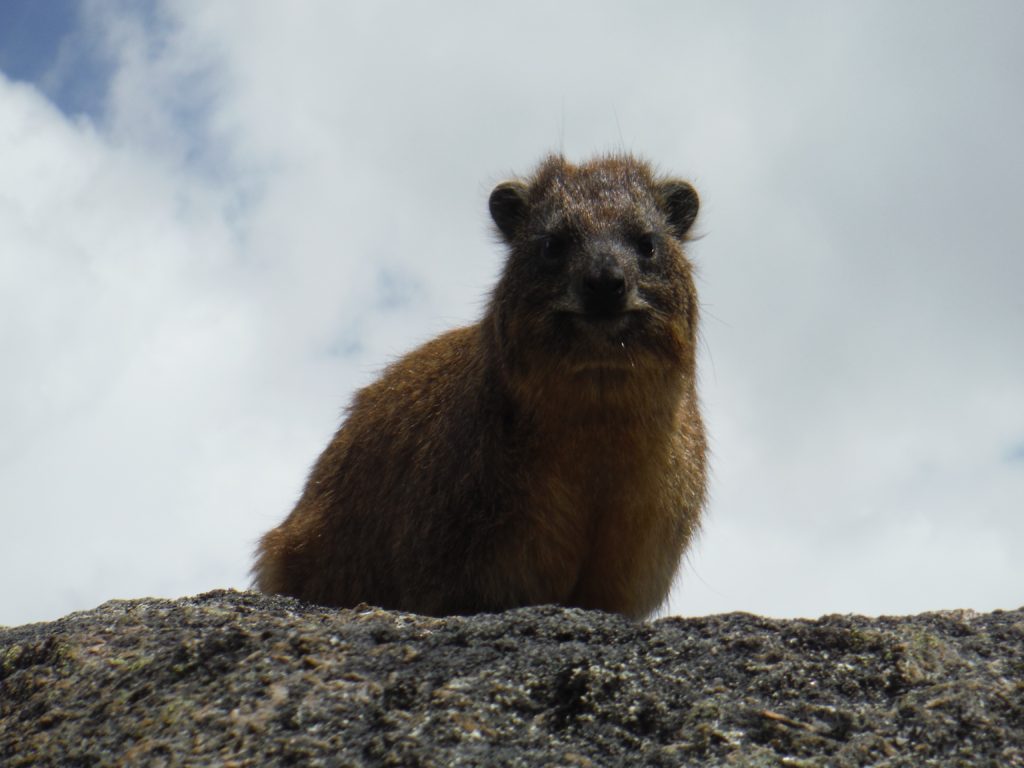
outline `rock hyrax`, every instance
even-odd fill
[[[705,437],[695,387],[698,300],[684,244],[698,211],[698,196],[688,182],[657,176],[646,163],[621,154],[574,165],[559,156],[547,157],[530,177],[498,184],[489,197],[490,213],[508,252],[503,271],[480,322],[447,332],[392,363],[375,382],[356,393],[346,419],[313,468],[299,502],[284,522],[261,538],[253,574],[259,589],[326,605],[351,606],[361,603],[434,615],[483,612],[546,603],[602,609],[641,619],[664,603],[682,555],[697,528],[705,493]]]

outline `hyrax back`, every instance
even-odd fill
[[[530,178],[500,184],[490,196],[490,212],[509,250],[504,270],[480,323],[443,334],[390,365],[377,381],[356,394],[347,418],[313,469],[298,504],[285,521],[262,537],[254,570],[258,588],[328,605],[351,606],[361,602],[434,615],[491,611],[532,604],[558,603],[645,617],[664,602],[681,557],[697,527],[705,491],[705,439],[694,386],[698,301],[683,243],[698,211],[698,196],[686,182],[656,177],[647,165],[629,156],[612,156],[576,166],[559,157],[548,157]]]

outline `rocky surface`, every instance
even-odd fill
[[[979,615],[963,611],[896,618],[826,617],[816,621],[771,620],[740,614],[639,624],[598,612],[541,607],[467,618],[433,619],[372,609],[337,611],[250,593],[215,592],[187,599],[117,601],[49,623],[0,630],[0,766],[208,765],[583,766],[627,765],[878,766],[976,765],[1024,766],[1024,610]]]

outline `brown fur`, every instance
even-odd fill
[[[696,192],[684,182],[656,177],[647,165],[629,156],[603,157],[577,167],[554,155],[543,162],[531,178],[500,184],[491,195],[491,213],[510,251],[504,270],[481,322],[443,334],[390,365],[377,381],[357,393],[344,423],[315,465],[297,505],[285,521],[262,537],[254,570],[258,588],[328,605],[351,606],[361,602],[434,615],[491,611],[532,604],[555,603],[615,611],[640,619],[663,604],[681,557],[697,527],[705,491],[705,441],[695,388],[697,297],[683,244],[698,209]]]

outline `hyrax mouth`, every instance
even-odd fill
[[[599,339],[607,339],[617,343],[623,340],[621,337],[638,322],[638,311],[623,311],[611,313],[601,313],[593,312],[571,314],[573,325],[584,333],[590,334]]]
[[[564,360],[579,372],[604,370],[635,371],[638,367],[638,355],[642,357],[645,309],[632,308],[617,312],[566,312],[560,313],[565,323],[564,328],[568,342]]]

